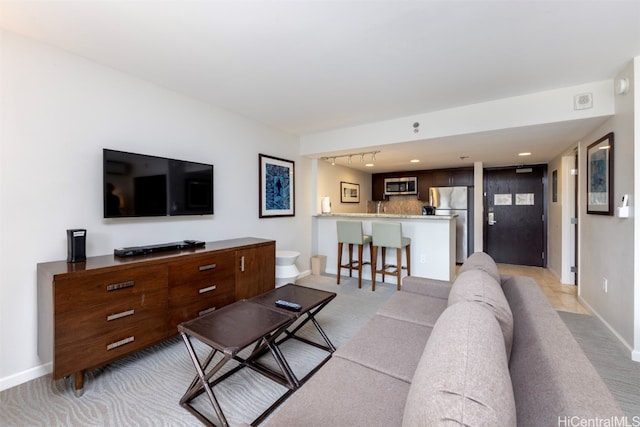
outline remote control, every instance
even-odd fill
[[[278,300],[274,302],[277,307],[278,307],[293,311],[300,311],[301,309],[301,305],[299,304],[283,300]]]

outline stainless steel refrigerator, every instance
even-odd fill
[[[435,207],[435,215],[450,215],[457,214],[456,223],[456,263],[462,263],[467,259],[468,253],[469,242],[468,187],[432,187],[430,190],[430,204]]]

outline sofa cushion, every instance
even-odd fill
[[[287,427],[296,426],[315,427],[338,426],[358,426],[367,427],[374,426],[387,427],[399,424],[403,414],[406,398],[410,385],[402,381],[342,358],[331,358],[314,376],[299,389],[267,420],[266,425]]]
[[[468,302],[463,302],[449,307],[441,316],[434,328],[417,367],[407,398],[402,425],[407,426],[451,425],[460,426],[516,426],[515,404],[501,330],[494,316],[481,305]]]
[[[408,292],[397,292],[378,309],[377,314],[429,327],[433,327],[441,313],[447,308],[447,300],[443,299],[425,296]]]
[[[501,283],[501,277],[496,264],[491,256],[483,252],[476,252],[469,256],[465,261],[458,271],[458,274],[471,270],[479,270],[484,271],[489,274],[499,283]]]
[[[513,349],[510,362],[510,370],[514,396],[517,406],[518,426],[545,425],[559,425],[560,420],[577,419],[582,421],[599,419],[604,420],[623,419],[624,414],[595,369],[567,327],[534,280],[530,277],[516,276],[503,283],[504,292],[513,310],[515,324]]]
[[[477,303],[482,305],[490,311],[495,317],[498,322],[503,333],[506,353],[509,359],[513,340],[513,318],[511,309],[500,284],[490,275],[482,270],[468,270],[458,275],[453,285],[449,296],[448,305],[450,306],[463,301],[468,301]]]
[[[405,276],[402,281],[402,291],[409,292],[442,299],[448,299],[448,296],[451,289],[452,282],[435,279],[412,276]]]
[[[341,357],[410,383],[429,336],[433,328],[379,315],[375,315],[346,344],[334,353],[332,357]]]

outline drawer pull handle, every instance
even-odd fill
[[[107,350],[111,350],[119,347],[126,344],[130,343],[134,341],[134,336],[131,336],[107,345]]]
[[[218,266],[214,263],[215,264],[210,264],[201,266],[199,267],[199,271],[205,271],[209,270],[214,269]]]
[[[107,316],[107,321],[110,321],[129,316],[133,315],[135,312],[134,308],[130,310],[128,310],[118,313],[112,314]]]
[[[199,316],[201,316],[208,313],[212,312],[217,309],[215,308],[217,307],[213,307],[206,309],[199,312]]]
[[[217,286],[215,285],[213,285],[211,286],[199,289],[199,294],[201,294],[206,293],[211,291],[216,290]]]
[[[135,283],[135,281],[131,280],[132,281],[128,281],[119,283],[111,284],[107,286],[107,291],[113,291],[126,288],[134,287]]]

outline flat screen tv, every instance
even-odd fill
[[[210,215],[214,213],[213,194],[213,165],[113,150],[103,148],[103,160],[104,218],[193,215]]]

